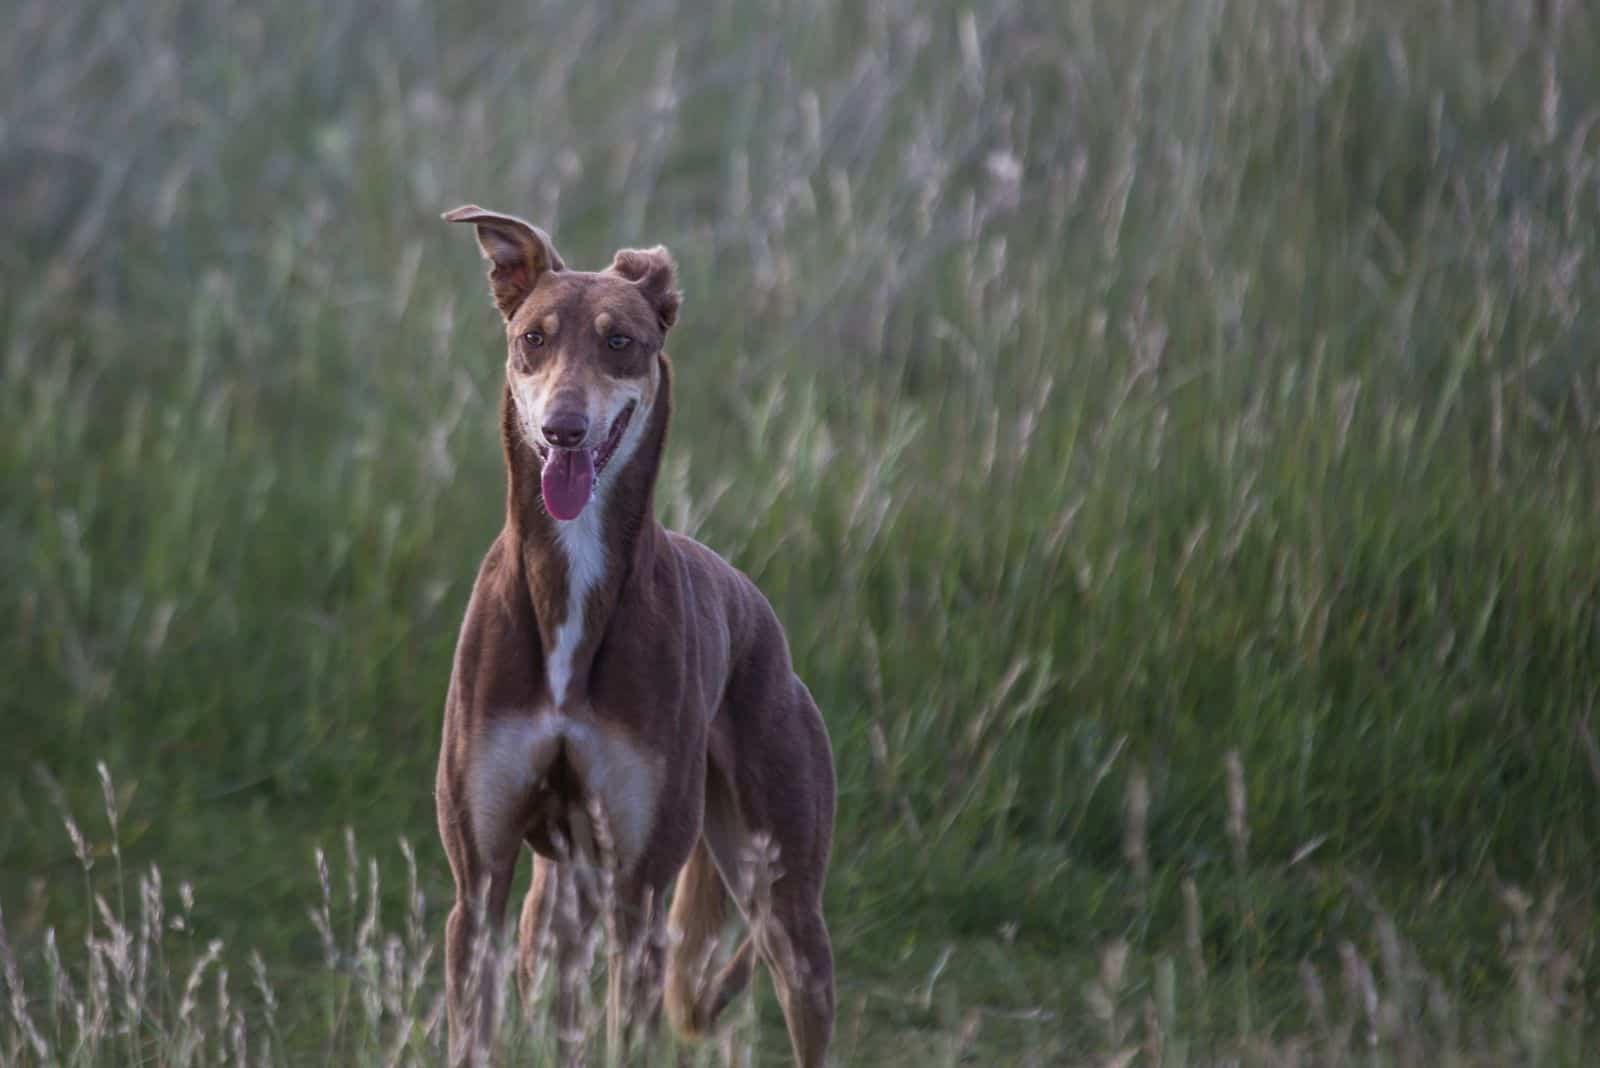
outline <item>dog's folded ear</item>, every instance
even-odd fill
[[[474,223],[478,242],[486,259],[490,261],[489,280],[494,302],[508,321],[544,273],[564,271],[565,265],[545,232],[517,217],[487,211],[470,203],[454,209],[442,215],[447,222]]]
[[[663,330],[670,329],[676,320],[682,296],[676,285],[676,268],[674,260],[666,248],[658,245],[650,249],[624,249],[616,253],[610,271],[636,284],[654,309]]]

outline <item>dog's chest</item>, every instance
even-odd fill
[[[625,869],[641,856],[653,824],[664,771],[659,756],[619,727],[554,712],[498,720],[478,737],[475,747],[470,795],[474,827],[490,842],[522,837],[548,848],[557,833],[572,845],[588,847],[572,828],[587,828],[596,815],[603,817],[619,862]]]

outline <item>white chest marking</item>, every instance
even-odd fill
[[[566,813],[570,827],[589,819],[583,800],[597,802],[607,821],[618,860],[625,872],[640,859],[654,823],[662,772],[659,760],[637,745],[626,733],[556,714],[505,719],[493,724],[476,741],[467,797],[478,846],[485,856],[496,857],[515,850],[527,828],[524,814],[530,796],[563,748],[582,786],[583,798],[562,799],[573,807]]]
[[[557,630],[547,662],[546,674],[553,703],[557,709],[564,705],[574,669],[574,660],[585,631],[585,612],[589,594],[603,579],[606,564],[602,525],[603,500],[592,499],[575,520],[557,523],[557,540],[567,561],[567,611]]]

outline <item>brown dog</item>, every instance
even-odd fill
[[[568,270],[543,232],[519,219],[465,205],[443,218],[474,225],[509,342],[501,427],[508,479],[506,523],[482,563],[461,630],[447,699],[437,783],[438,821],[457,887],[446,935],[451,1060],[476,1059],[494,1030],[492,983],[469,989],[475,938],[500,929],[523,843],[535,851],[534,869],[519,928],[519,973],[527,984],[559,894],[575,900],[601,840],[614,862],[619,919],[627,941],[675,884],[666,939],[644,939],[646,977],[665,977],[663,1000],[670,1023],[685,1036],[703,1034],[747,978],[756,952],[772,972],[798,1063],[820,1066],[830,1044],[834,1011],[832,957],[820,904],[831,847],[836,782],[826,728],[807,689],[795,674],[780,623],[755,585],[706,547],[660,526],[652,498],[670,415],[671,365],[661,347],[680,307],[673,261],[664,248],[620,251],[601,273]],[[743,856],[765,838],[777,849],[781,872],[771,886],[765,920],[710,984],[697,981],[724,918]],[[578,924],[553,924],[558,961],[571,956],[595,907],[581,901]],[[571,1008],[557,1004],[558,1024],[570,1040]]]

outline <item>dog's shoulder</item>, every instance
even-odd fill
[[[489,595],[500,596],[503,590],[515,582],[518,560],[515,537],[509,530],[502,529],[497,535],[486,551],[481,561],[474,583],[473,596],[475,600]]]
[[[667,538],[682,572],[697,588],[720,593],[724,597],[732,596],[745,597],[750,595],[761,596],[753,581],[743,572],[714,550],[684,533],[668,530]]]
[[[470,592],[457,649],[466,642],[474,646],[489,633],[496,633],[506,628],[526,624],[526,598],[518,596],[518,557],[514,538],[506,531],[501,531],[484,554]]]
[[[668,536],[683,573],[701,597],[714,599],[731,632],[744,640],[735,644],[736,653],[741,644],[753,641],[763,644],[784,643],[782,627],[769,600],[753,579],[714,550],[686,535],[669,530]]]

